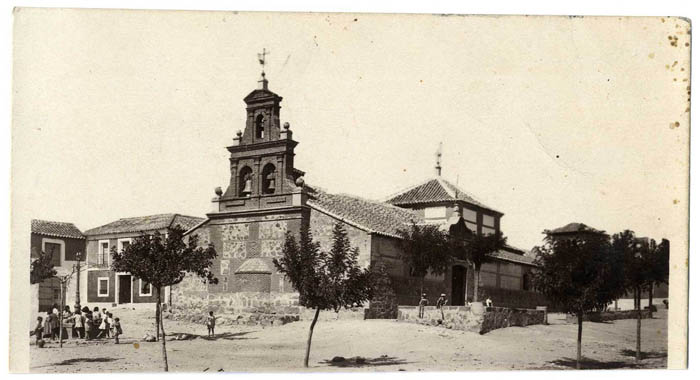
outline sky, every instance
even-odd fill
[[[228,146],[245,121],[244,97],[256,87],[260,72],[256,54],[264,48],[271,51],[266,68],[270,89],[283,97],[280,121],[289,122],[297,142],[295,165],[306,172],[306,181],[329,191],[379,199],[433,176],[436,148],[443,142],[442,175],[484,203],[504,213],[500,224],[511,245],[527,249],[542,243],[542,231],[577,221],[612,233],[631,228],[642,236],[687,240],[689,115],[688,108],[689,24],[676,18],[482,17],[418,15],[321,14],[18,9],[14,17],[11,205],[14,224],[34,218],[73,222],[83,231],[124,217],[169,213],[203,216],[210,211],[214,188],[229,183]]]

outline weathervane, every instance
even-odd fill
[[[262,53],[258,53],[258,59],[260,64],[262,68],[262,73],[264,77],[264,75],[265,59],[267,54],[269,54],[271,53],[264,48],[263,49]]]

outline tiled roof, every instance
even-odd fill
[[[323,212],[357,227],[371,233],[394,237],[399,237],[397,231],[413,222],[419,223],[423,221],[414,212],[381,202],[368,200],[349,195],[331,194],[305,185],[310,197],[308,205],[317,210]]]
[[[545,230],[544,233],[549,235],[556,234],[565,234],[582,232],[586,232],[604,234],[605,231],[595,229],[586,225],[582,223],[578,223],[570,223],[562,227],[551,230]]]
[[[81,231],[72,223],[39,220],[33,219],[31,222],[31,232],[44,235],[57,237],[81,239],[85,239],[85,237]]]
[[[433,203],[459,200],[487,209],[498,212],[498,211],[477,200],[471,195],[449,182],[439,177],[434,178],[393,195],[385,202],[398,206],[406,206],[418,204]]]
[[[242,273],[272,273],[269,266],[263,259],[259,258],[251,258],[244,261],[242,265],[236,270],[235,274]]]
[[[489,255],[495,258],[506,261],[535,266],[533,257],[521,255],[503,250],[501,250]]]
[[[101,235],[106,234],[151,231],[159,230],[172,227],[179,224],[184,230],[188,230],[206,219],[202,218],[175,214],[160,214],[155,215],[127,218],[123,218],[105,225],[85,231],[85,235]]]

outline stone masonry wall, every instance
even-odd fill
[[[179,284],[171,288],[171,318],[197,321],[210,310],[221,316],[224,324],[280,324],[295,320],[313,319],[314,312],[299,305],[297,293],[283,275],[277,272],[271,260],[281,257],[286,233],[298,234],[304,217],[298,214],[230,218],[213,220],[194,231],[198,238],[200,247],[212,243],[218,254],[211,267],[218,280],[218,284],[204,284],[200,279],[189,275]],[[309,218],[311,231],[323,249],[329,250],[332,243],[332,229],[337,220],[329,216],[313,210]],[[369,266],[370,235],[346,223],[345,227],[352,246],[360,249],[358,260],[362,266]],[[366,307],[359,307],[338,312],[324,311],[320,313],[319,319],[365,319]],[[260,268],[260,259],[270,273],[236,271],[252,259],[256,260],[256,268]]]
[[[463,306],[446,306],[441,309],[431,306],[425,307],[423,318],[419,318],[419,308],[414,306],[398,306],[398,320],[407,322],[438,326],[443,326],[449,329],[458,329],[483,334],[496,329],[514,326],[526,326],[536,324],[545,324],[545,312],[529,309],[490,308]]]

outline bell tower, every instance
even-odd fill
[[[292,132],[287,122],[280,128],[280,104],[283,98],[271,91],[264,70],[264,52],[258,56],[263,69],[257,88],[243,99],[246,105],[246,120],[244,130],[237,132],[232,145],[227,148],[230,153],[230,180],[226,191],[217,190],[217,197],[213,199],[215,212],[230,212],[300,205],[300,197],[303,172],[294,168],[294,149],[298,143],[292,139]]]

